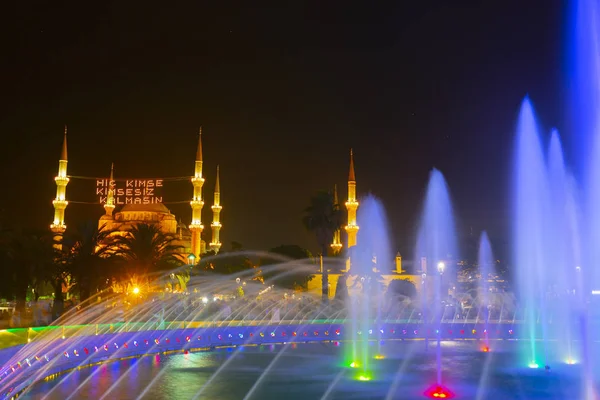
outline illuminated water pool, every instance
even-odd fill
[[[340,364],[345,343],[327,343],[272,345],[217,349],[213,351],[184,354],[154,355],[109,363],[74,371],[52,380],[36,384],[21,398],[32,399],[44,398],[55,399],[79,398],[158,399],[217,399],[221,400],[246,399],[423,399],[428,388],[435,382],[436,370],[435,351],[425,350],[424,341],[414,341],[398,341],[383,343],[381,356],[374,363],[368,382],[358,378],[356,370]],[[490,351],[482,351],[481,343],[476,341],[443,342],[443,366],[444,384],[455,393],[455,398],[468,399],[581,399],[582,384],[579,364],[568,365],[565,360],[555,360],[550,363],[551,370],[529,368],[519,357],[519,347],[527,344],[514,341],[500,341],[492,343]]]

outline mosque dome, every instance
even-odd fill
[[[153,203],[151,204],[128,204],[123,207],[119,212],[145,212],[162,213],[169,214],[170,210],[162,203]]]

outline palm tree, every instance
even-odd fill
[[[72,231],[67,231],[63,241],[64,257],[67,268],[71,273],[79,293],[80,300],[83,301],[89,298],[93,292],[104,288],[106,282],[112,278],[110,265],[114,264],[115,259],[114,255],[115,251],[111,244],[115,239],[111,236],[112,232],[103,226],[99,227],[95,221],[87,221],[80,224]]]
[[[321,264],[322,266],[322,257],[327,255],[328,250],[333,238],[334,232],[342,226],[342,212],[339,205],[335,204],[334,197],[332,193],[325,191],[320,191],[310,199],[310,204],[304,211],[304,215],[302,219],[304,225],[307,230],[314,233],[320,250]],[[327,268],[322,267],[322,294],[323,302],[328,302],[328,292],[329,280]]]
[[[181,266],[183,262],[179,254],[183,247],[178,245],[173,244],[175,237],[161,231],[159,226],[155,224],[146,224],[142,223],[133,226],[124,236],[116,236],[112,246],[118,249],[117,254],[123,257],[127,263],[124,272],[129,275],[129,278],[135,277],[140,278],[147,277],[149,274],[163,270],[169,270]]]

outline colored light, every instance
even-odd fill
[[[489,346],[484,346],[482,349],[483,352],[489,352],[490,350]]]
[[[539,367],[539,365],[534,361],[533,361],[527,365],[529,366],[527,367],[534,369]]]
[[[358,362],[352,362],[350,365],[351,368],[358,368],[360,366]]]
[[[449,390],[446,388],[440,385],[434,385],[426,391],[424,393],[425,396],[431,398],[439,399],[440,398],[445,399],[449,399],[454,397],[454,393]]]
[[[576,361],[572,359],[568,359],[567,361],[566,359],[566,364],[571,365],[573,365],[577,363]]]
[[[363,381],[370,381],[370,377],[364,375],[360,375],[359,377],[358,375],[358,380]]]
[[[381,355],[382,354],[378,354],[374,356],[375,359],[380,360],[385,359],[385,356]]]
[[[139,294],[140,290],[139,287],[134,287],[133,289],[133,293],[135,294]]]

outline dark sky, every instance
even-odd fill
[[[206,187],[203,194],[210,206],[217,162],[221,167],[223,242],[238,241],[248,248],[265,249],[284,243],[316,248],[315,240],[305,232],[299,220],[311,194],[336,183],[345,197],[349,148],[354,148],[359,194],[374,193],[382,199],[388,211],[394,243],[407,256],[413,251],[415,229],[428,174],[432,166],[441,169],[450,184],[461,234],[488,229],[496,245],[507,239],[509,204],[509,170],[513,130],[521,98],[529,92],[545,127],[562,126],[564,101],[562,92],[564,3],[560,0],[400,1],[329,1],[279,2],[229,1],[205,2],[43,1],[15,2],[14,8],[4,8],[2,20],[2,105],[0,127],[3,138],[0,205],[7,221],[45,228],[53,220],[54,183],[64,123],[69,126],[69,175],[106,176],[114,160],[117,177],[192,176],[198,125],[203,125]],[[67,191],[69,200],[88,201],[94,198],[91,183],[72,179]],[[171,183],[163,190],[165,201],[188,201],[192,195],[190,183]],[[100,206],[71,204],[67,210],[67,223],[100,215]],[[169,205],[174,213],[188,223],[191,215],[188,205]],[[202,216],[207,226],[212,215],[207,205]]]

